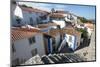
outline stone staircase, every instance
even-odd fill
[[[46,55],[42,56],[41,60],[42,60],[44,64],[49,64],[56,63],[54,64],[63,63],[70,63],[81,62],[85,61],[85,58],[80,57],[78,54],[49,54],[48,56]]]
[[[79,54],[69,53],[62,53],[58,54],[54,54],[44,55],[41,57],[38,55],[35,56],[26,61],[25,63],[19,65],[27,65],[36,64],[34,65],[39,64],[53,64],[66,63],[70,63],[81,62],[86,61],[86,59],[81,57]]]

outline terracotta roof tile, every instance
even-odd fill
[[[53,23],[50,23],[46,24],[38,24],[38,28],[46,28],[50,26],[57,26],[59,24]]]
[[[56,18],[64,18],[63,14],[61,13],[52,13],[48,15],[51,17]]]
[[[95,28],[93,27],[95,26],[91,23],[87,22],[88,23],[84,23],[85,26],[91,29]]]
[[[19,28],[15,28],[11,30],[11,38],[13,43],[14,41],[22,39],[31,37],[37,34],[38,32],[39,34],[39,30],[33,29],[25,29]]]
[[[81,35],[81,32],[77,31],[75,28],[71,27],[67,28],[69,27],[67,27],[63,29],[62,33],[71,34],[69,35],[74,35],[78,36]]]
[[[49,35],[50,35],[54,37],[59,34],[60,36],[61,30],[57,29],[53,29],[55,30],[51,30],[49,31]]]

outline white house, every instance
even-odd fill
[[[48,16],[50,21],[59,25],[61,27],[59,28],[63,28],[67,25],[66,24],[64,20],[64,17],[62,13],[50,13],[52,14],[48,14],[50,15]]]
[[[63,42],[62,40],[61,46],[60,46],[58,51],[60,51],[65,44],[66,46],[66,42],[68,44],[69,48],[71,48],[74,52],[75,48],[76,50],[78,46],[79,48],[81,37],[81,32],[79,32],[73,28],[72,27],[70,28],[66,27],[68,28],[64,28],[62,32],[64,35]]]
[[[12,65],[18,65],[24,63],[24,62],[37,54],[39,54],[40,58],[42,55],[45,55],[45,49],[43,35],[43,34],[38,32],[40,31],[36,29],[31,28],[33,29],[16,28],[13,28],[11,32],[12,42],[11,47],[12,45],[12,57],[11,55],[12,59]]]
[[[21,5],[17,2],[17,5],[16,5],[17,7],[12,7],[16,9],[12,11],[15,13],[13,14],[14,16],[12,16],[12,18],[14,21],[12,21],[13,24],[12,24],[13,26],[25,25],[25,24],[30,24],[30,25],[34,26],[42,22],[41,21],[48,13],[47,11],[44,11],[36,8],[30,7],[29,6]],[[22,18],[21,15],[22,15]],[[14,18],[14,19],[13,18]]]
[[[73,25],[73,23],[77,24],[77,18],[78,16],[74,14],[67,11],[56,10],[56,13],[59,13],[63,15],[64,16],[64,20],[67,22],[71,22]]]
[[[51,30],[47,32],[42,32],[40,31],[41,29],[29,26],[23,26],[21,27],[13,27],[11,32],[12,42],[12,63],[13,65],[20,64],[24,63],[25,61],[38,54],[41,58],[42,55],[46,55],[52,53],[57,47],[60,41],[60,36],[59,31],[57,32],[54,28],[51,32]]]
[[[65,11],[61,11],[57,10],[58,11],[53,12],[48,15],[47,14],[47,19],[44,21],[49,22],[49,21],[59,24],[61,28],[65,27],[68,23],[72,23],[70,24],[75,25],[77,24],[77,16],[71,13]]]
[[[46,46],[47,49],[46,49],[47,52],[46,53],[48,54],[54,52],[55,50],[57,50],[58,47],[60,45],[60,41],[61,41],[61,35],[60,35],[60,31],[59,28],[57,27],[59,25],[55,23],[51,23],[51,22],[47,23],[47,24],[40,24],[36,26],[44,33],[46,34],[44,35],[45,46],[47,44],[47,45],[50,45],[49,47],[48,46]],[[50,52],[48,52],[48,48]],[[50,41],[48,41],[49,39]],[[49,43],[49,44],[48,43]],[[51,45],[50,44],[51,44]],[[49,48],[50,48],[50,49]]]
[[[81,34],[82,33],[78,31],[73,28],[67,28],[64,30],[65,36],[65,38],[67,42],[69,47],[73,49],[71,50],[74,50],[78,47],[80,46]]]

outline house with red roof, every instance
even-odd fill
[[[12,59],[13,60],[11,60],[13,65],[19,65],[23,63],[32,57],[38,54],[40,56],[47,54],[45,52],[45,47],[44,42],[43,35],[40,31],[40,30],[33,28],[13,28],[11,31],[11,41],[12,53],[12,57],[11,55]]]

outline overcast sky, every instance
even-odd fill
[[[77,5],[66,4],[62,4],[48,3],[41,3],[27,2],[21,2],[18,4],[26,4],[28,6],[35,7],[33,8],[38,8],[44,10],[51,11],[52,7],[53,8],[56,10],[61,10],[68,11],[77,15],[80,16],[84,17],[88,19],[95,19],[95,6],[91,6]]]

